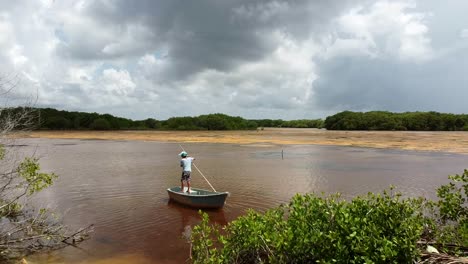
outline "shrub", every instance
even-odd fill
[[[449,175],[450,183],[437,188],[438,202],[428,201],[423,198],[402,198],[401,194],[385,191],[381,194],[369,194],[346,201],[335,195],[323,197],[312,194],[294,196],[288,205],[272,209],[263,214],[251,210],[245,215],[230,223],[222,229],[218,226],[209,226],[207,214],[202,213],[202,222],[194,228],[192,238],[194,263],[377,263],[412,263],[418,259],[418,243],[429,243],[438,247],[439,251],[462,256],[468,245],[468,169],[462,175]]]
[[[105,119],[101,118],[98,118],[93,121],[90,126],[92,130],[109,130],[111,127],[110,123]]]
[[[209,226],[207,217],[204,213],[202,223],[194,228],[192,240],[194,252],[194,263],[333,263],[411,263],[418,254],[416,243],[423,233],[424,218],[420,209],[424,202],[424,199],[403,199],[400,194],[382,193],[384,194],[371,194],[356,198],[348,202],[335,195],[321,197],[314,194],[295,195],[288,206],[282,206],[268,211],[264,214],[252,211],[228,224],[220,234],[219,227]]]
[[[468,199],[468,170],[465,169],[463,174],[459,175],[458,174],[449,176],[450,182],[446,185],[441,186],[437,190],[437,195],[440,200],[436,203],[438,210],[436,218],[439,223],[433,232],[435,237],[434,239],[444,247],[444,250],[450,250],[445,246],[458,247],[468,247],[468,209],[467,205]]]

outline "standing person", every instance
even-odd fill
[[[179,154],[181,156],[180,165],[183,168],[181,178],[181,192],[183,192],[184,188],[184,180],[187,184],[187,193],[190,193],[190,189],[191,171],[191,167],[192,163],[195,158],[188,156],[187,152],[183,151]]]

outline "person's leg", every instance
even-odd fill
[[[190,193],[190,186],[191,176],[191,172],[185,172],[187,173],[186,175],[187,179],[186,177],[187,185],[187,193]]]
[[[180,192],[183,192],[184,190],[184,182],[183,184],[184,180],[184,172],[182,172],[181,177],[181,187]]]

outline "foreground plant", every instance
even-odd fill
[[[468,199],[468,170],[465,169],[462,175],[457,174],[449,176],[450,182],[446,185],[441,186],[437,190],[437,195],[439,199],[436,204],[438,211],[436,215],[437,227],[434,231],[434,236],[433,240],[442,247],[442,250],[459,254],[464,254],[468,249],[468,209],[467,205]]]
[[[207,215],[201,212],[202,222],[194,228],[192,236],[193,256],[193,263],[413,263],[419,259],[424,263],[435,263],[431,261],[446,261],[446,263],[458,263],[449,254],[465,255],[468,244],[467,202],[468,186],[468,170],[462,174],[448,177],[453,181],[439,188],[437,192],[440,199],[436,202],[428,201],[423,198],[403,198],[400,193],[394,193],[393,188],[380,194],[369,194],[347,201],[336,195],[324,197],[313,194],[295,195],[289,204],[270,210],[263,214],[252,210],[223,228],[216,226],[211,226]],[[428,245],[435,246],[444,254],[426,253],[422,254]]]
[[[223,235],[215,235],[220,230],[209,225],[205,215],[201,224],[195,227],[192,240],[194,252],[193,257],[194,263],[358,263],[410,263],[419,253],[416,244],[423,230],[424,218],[419,209],[425,201],[421,199],[402,199],[401,195],[385,192],[381,194],[369,194],[363,197],[358,197],[349,202],[336,195],[321,197],[313,194],[295,195],[289,205],[270,210],[263,214],[252,211],[227,225],[222,231]]]
[[[24,156],[25,153],[18,150],[17,145],[11,135],[31,128],[38,119],[33,110],[27,107],[11,108],[0,106],[0,263],[6,263],[41,250],[59,248],[83,240],[92,226],[76,231],[69,231],[61,223],[54,213],[46,209],[36,209],[28,205],[27,201],[37,193],[53,184],[57,176],[52,173],[41,172],[38,159],[33,156]],[[0,99],[5,99],[7,94],[12,91],[11,81],[0,78]]]

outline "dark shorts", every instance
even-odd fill
[[[191,179],[191,172],[189,171],[183,171],[181,177],[181,181],[190,181]]]

